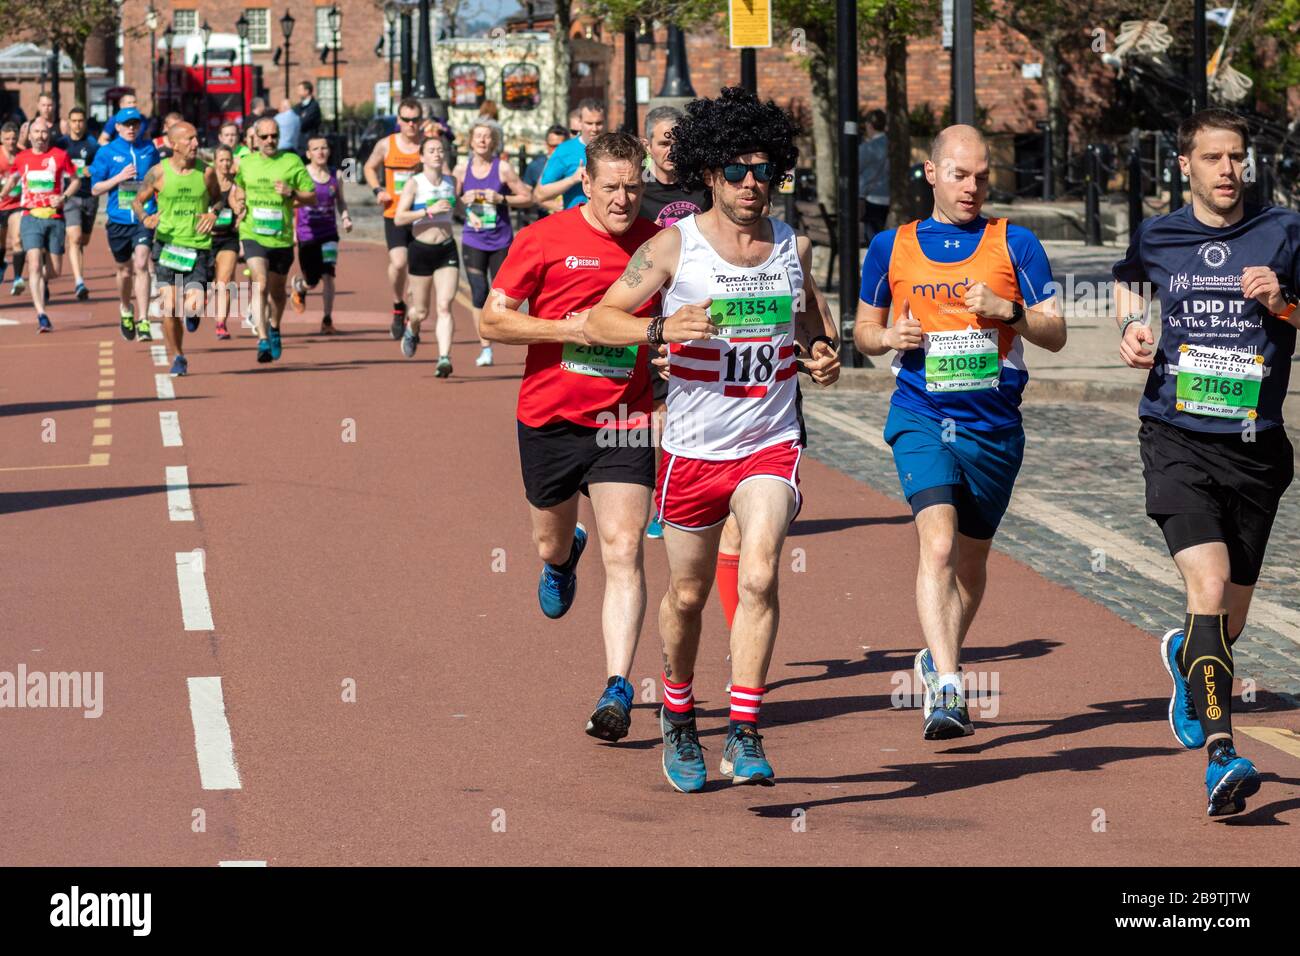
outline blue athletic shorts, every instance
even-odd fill
[[[957,510],[959,533],[975,539],[991,540],[1005,514],[1023,458],[1025,437],[1021,424],[994,431],[974,430],[950,420],[936,420],[892,404],[884,430],[884,439],[891,445],[900,483],[914,514],[933,504],[952,504]]]

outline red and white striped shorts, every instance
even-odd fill
[[[788,484],[795,495],[796,516],[802,505],[798,471],[803,447],[797,440],[775,444],[740,459],[718,461],[688,458],[664,452],[659,465],[655,495],[656,512],[660,521],[685,530],[701,530],[724,522],[730,511],[730,501],[737,488],[746,481],[760,477],[775,478]]]

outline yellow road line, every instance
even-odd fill
[[[96,399],[109,399],[113,398],[113,391],[101,391],[103,390],[97,392]]]
[[[108,466],[110,458],[109,453],[91,453],[88,465],[90,467]]]
[[[112,438],[111,434],[96,434],[92,436],[92,447],[99,446],[107,446],[112,444]]]
[[[106,357],[100,356],[97,361],[100,366],[111,366],[113,363],[113,359],[110,357]]]
[[[102,428],[107,428],[111,427],[111,418],[97,418],[93,420],[92,427],[97,429]]]
[[[1238,725],[1236,729],[1258,740],[1283,751],[1295,757],[1300,758],[1300,735],[1292,731],[1280,728],[1255,726],[1250,727]]]
[[[98,384],[98,388],[103,389],[107,389],[115,387],[115,379],[101,379]]]
[[[114,340],[110,339],[108,340],[100,340],[99,344],[101,348],[111,348],[115,345]]]
[[[95,412],[108,412],[112,410],[113,406],[110,404],[100,404],[95,406]]]
[[[108,464],[108,454],[97,455],[92,454],[89,461],[85,463],[75,464],[45,465],[30,466],[0,467],[0,472],[12,472],[54,469],[73,469],[99,466]]]

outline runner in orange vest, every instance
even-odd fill
[[[983,596],[988,552],[1007,507],[1023,456],[1025,441],[1019,406],[1028,377],[1024,360],[1024,341],[1055,352],[1064,347],[1067,327],[1055,301],[1051,270],[1040,242],[1026,229],[980,215],[988,193],[989,153],[981,132],[967,125],[943,129],[933,142],[924,173],[935,194],[931,218],[879,233],[871,242],[863,267],[854,343],[867,356],[892,352],[896,383],[883,437],[891,445],[902,489],[913,511],[920,545],[916,600],[926,647],[915,656],[917,691],[923,690],[924,738],[945,739],[973,734],[960,673],[960,651]],[[886,324],[893,303],[894,324]]]
[[[386,243],[389,257],[388,276],[393,291],[393,307],[390,333],[395,341],[403,338],[406,322],[407,249],[413,240],[412,226],[398,226],[394,220],[398,198],[409,179],[421,170],[420,150],[422,139],[423,109],[418,99],[407,97],[400,101],[397,112],[398,131],[378,141],[364,167],[364,176],[383,211]]]

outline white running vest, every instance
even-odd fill
[[[750,268],[733,265],[720,257],[700,233],[694,214],[673,224],[682,233],[678,270],[662,297],[662,315],[669,316],[682,306],[713,299],[709,310],[720,330],[715,338],[670,346],[670,375],[666,422],[661,444],[668,453],[689,458],[720,461],[743,458],[779,442],[797,440],[801,434],[796,409],[796,367],[794,353],[794,322],[803,298],[803,277],[793,229],[781,221],[769,219],[773,230],[773,250],[763,265]]]
[[[415,173],[416,189],[411,207],[412,211],[422,210],[443,199],[449,200],[455,206],[455,188],[454,181],[451,177],[444,175],[439,183],[435,184],[429,181],[428,177],[421,170]],[[450,231],[453,223],[452,210],[429,218],[421,219],[412,224],[413,234],[419,235],[431,228],[438,227]]]

